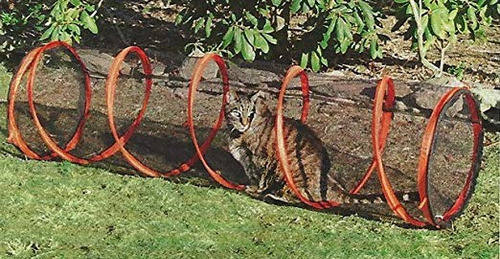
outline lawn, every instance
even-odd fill
[[[436,230],[402,228],[393,223],[365,219],[356,215],[346,216],[317,212],[300,208],[267,204],[242,194],[219,187],[201,187],[188,183],[181,184],[164,180],[120,175],[103,169],[80,166],[64,162],[43,162],[23,159],[18,156],[7,153],[0,154],[0,257],[12,256],[27,257],[58,257],[157,258],[212,257],[216,258],[237,257],[260,258],[268,257],[287,258],[499,258],[499,198],[500,146],[487,147],[475,194],[464,214],[455,221],[452,229]],[[6,142],[5,103],[1,103],[0,112],[0,149],[18,152]],[[0,97],[4,100],[10,75],[0,65]]]

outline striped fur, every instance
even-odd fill
[[[270,111],[265,103],[265,99],[260,91],[250,97],[236,94],[238,93],[232,91],[228,92],[225,114],[228,126],[229,142],[229,151],[233,156],[243,167],[250,183],[246,189],[247,193],[254,197],[294,204],[300,202],[284,181],[284,176],[276,157],[274,124],[276,118]],[[328,154],[322,142],[310,128],[295,120],[285,118],[284,124],[285,140],[290,167],[295,182],[302,194],[309,199],[314,201],[333,200],[344,203],[379,203],[384,202],[381,196],[363,198],[349,195],[338,182],[329,175],[330,165]]]

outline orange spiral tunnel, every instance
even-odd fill
[[[152,71],[149,59],[141,48],[134,46],[123,49],[115,58],[109,70],[105,85],[107,111],[109,128],[114,138],[114,143],[99,153],[85,159],[69,153],[77,147],[90,115],[92,93],[89,72],[75,49],[64,42],[56,41],[32,50],[24,57],[10,83],[7,114],[8,122],[8,142],[18,147],[28,158],[40,160],[50,160],[57,157],[77,164],[87,164],[103,160],[112,156],[119,151],[130,165],[142,175],[150,177],[168,177],[180,174],[190,169],[199,160],[213,179],[224,187],[242,191],[246,186],[226,180],[221,174],[211,168],[205,158],[205,153],[222,125],[224,118],[225,98],[230,86],[226,64],[218,54],[209,53],[199,60],[193,72],[189,86],[187,108],[187,125],[196,152],[186,161],[176,168],[161,172],[152,169],[129,152],[125,146],[143,119],[151,95],[152,81]],[[411,225],[419,227],[432,226],[438,228],[442,228],[461,212],[472,193],[474,183],[478,173],[482,150],[483,130],[477,104],[468,88],[464,87],[453,87],[440,98],[430,117],[422,141],[417,171],[417,188],[420,198],[420,208],[426,220],[418,219],[410,214],[397,198],[384,168],[383,153],[389,135],[395,102],[395,87],[391,78],[384,76],[379,82],[376,89],[372,112],[371,136],[373,157],[370,166],[350,193],[355,194],[361,190],[375,170],[377,172],[379,181],[388,204],[395,214]],[[58,145],[45,130],[38,118],[32,91],[35,86],[36,69],[45,51],[60,47],[67,49],[78,62],[84,77],[84,89],[85,95],[83,111],[73,134],[69,141],[62,146]],[[456,201],[444,214],[438,216],[433,210],[428,191],[429,163],[433,155],[433,149],[436,139],[436,129],[441,116],[449,103],[463,95],[471,121],[473,136],[473,147],[469,171]],[[145,77],[144,96],[141,107],[136,117],[121,136],[117,130],[114,118],[115,93],[121,65],[126,57],[133,52],[139,57]],[[291,66],[283,79],[276,108],[276,120],[274,132],[277,136],[276,153],[287,184],[297,197],[304,203],[316,209],[328,209],[341,204],[334,201],[316,201],[307,199],[296,186],[289,168],[283,129],[284,119],[283,115],[285,91],[292,78],[300,77],[302,93],[302,105],[301,122],[306,124],[310,103],[310,91],[307,73],[298,66]],[[201,80],[206,66],[212,59],[218,66],[222,82],[223,94],[219,113],[206,139],[200,144],[197,139],[193,117],[193,109],[198,86]],[[41,138],[51,152],[47,155],[37,154],[24,139],[15,119],[15,105],[18,89],[25,75],[27,75],[27,98],[33,122]]]

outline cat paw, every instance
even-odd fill
[[[245,192],[253,197],[260,198],[260,196],[261,192],[259,191],[258,187],[254,186],[247,186],[249,185],[245,186],[244,192]]]

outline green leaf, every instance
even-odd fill
[[[283,27],[284,29],[285,24],[285,20],[284,18],[280,16],[276,16],[276,31],[280,31]]]
[[[435,36],[431,33],[431,31],[429,27],[425,27],[424,30],[424,34],[425,38],[423,39],[429,39]]]
[[[428,38],[427,38],[424,44],[423,49],[424,53],[427,53],[429,49],[433,46],[436,40],[436,37],[432,35]]]
[[[412,15],[413,13],[413,12],[412,8],[410,4],[408,4],[406,5],[405,14],[408,15]]]
[[[376,40],[372,39],[370,43],[370,55],[372,59],[375,59],[377,57],[378,51],[378,45]]]
[[[295,13],[299,11],[297,10],[300,10],[301,5],[300,7],[301,0],[293,0],[290,6],[290,9],[291,13]]]
[[[351,41],[353,39],[353,35],[351,31],[351,24],[347,23],[346,23],[344,27],[342,28],[344,28],[344,32],[345,38]]]
[[[258,19],[253,15],[249,12],[247,11],[245,14],[246,19],[253,25],[256,26],[258,25]]]
[[[340,44],[340,50],[342,54],[345,54],[350,45],[352,41],[347,39],[343,41]]]
[[[59,40],[60,28],[58,25],[52,32],[51,37],[51,41]]]
[[[205,27],[205,34],[207,38],[210,37],[212,29],[213,16],[209,16],[206,22]]]
[[[88,12],[94,12],[96,7],[94,6],[96,5],[86,4],[85,6],[85,10]]]
[[[326,67],[328,67],[328,60],[322,56],[320,58],[321,63]]]
[[[76,35],[78,36],[74,36],[73,38],[79,45],[80,43],[80,36]]]
[[[422,25],[422,29],[423,27],[424,29],[427,28],[429,19],[429,17],[427,14],[423,16],[421,20]]]
[[[330,40],[332,31],[334,30],[336,21],[337,19],[335,16],[334,18],[330,20],[330,23],[327,29],[323,35],[322,41],[320,42],[320,46],[324,49],[326,49],[328,45],[328,41]]]
[[[343,41],[345,37],[344,32],[345,31],[344,28],[346,26],[344,20],[341,18],[340,17],[337,21],[336,28],[336,37],[339,42],[341,42]]]
[[[80,20],[83,24],[85,28],[86,28],[94,34],[97,34],[98,32],[98,28],[96,24],[94,19],[84,10],[81,14],[80,16]]]
[[[322,40],[319,44],[322,49],[326,49],[328,46],[328,41],[330,37],[329,34],[326,38],[325,35]]]
[[[365,22],[368,28],[368,29],[373,30],[375,29],[375,22],[374,17],[372,12],[372,8],[366,3],[362,1],[358,1],[360,2],[358,3],[360,7],[364,18],[365,18]]]
[[[267,18],[266,21],[263,27],[263,30],[261,30],[265,33],[269,33],[274,32],[274,29],[271,24],[269,20]]]
[[[69,44],[71,44],[72,43],[71,36],[64,30],[62,30],[60,34],[60,40],[65,42]]]
[[[55,22],[54,24],[53,24],[44,32],[40,38],[40,41],[42,41],[49,38],[51,35],[56,26]]]
[[[356,24],[358,28],[357,27],[357,32],[360,33],[362,32],[365,26],[365,24],[357,12],[354,12],[353,14],[355,21]]]
[[[66,20],[68,20],[68,17],[73,20],[77,19],[80,14],[80,10],[76,8],[72,8],[68,10],[67,9],[66,16]]]
[[[477,19],[476,12],[475,14],[476,9],[472,6],[467,9],[467,17],[471,23],[471,24],[470,28],[474,30],[475,29],[478,27]]]
[[[320,60],[316,52],[314,50],[311,54],[311,66],[312,70],[316,72],[320,70],[321,66],[320,65]]]
[[[244,34],[247,39],[248,42],[253,45],[254,43],[254,31],[250,29],[246,28],[244,30]]]
[[[458,9],[456,9],[452,10],[449,14],[449,20],[454,20],[458,12]]]
[[[255,35],[255,39],[254,43],[255,47],[261,49],[263,53],[268,53],[269,49],[269,46],[267,42],[263,36],[261,34],[257,33]]]
[[[267,34],[263,33],[262,36],[270,43],[274,45],[277,44],[277,40],[274,37],[269,34]]]
[[[69,24],[68,27],[73,33],[74,31],[76,35],[80,35],[81,33],[80,27],[77,25],[73,23],[71,24]]]
[[[67,1],[63,1],[59,0],[58,2],[60,6],[61,10],[65,11],[66,10],[68,6],[68,1],[66,0]]]
[[[469,31],[466,20],[465,16],[461,15],[462,16],[458,16],[456,25],[460,33],[467,34]]]
[[[336,22],[338,17],[337,16],[333,16],[330,21],[330,23],[327,29],[326,33],[331,34],[331,31],[332,33],[335,27]]]
[[[443,22],[444,24],[443,18],[440,12],[437,9],[432,12],[430,16],[430,20],[431,26],[433,33],[441,39],[445,39],[446,35],[443,27]]]
[[[73,6],[78,7],[81,5],[81,1],[79,0],[70,0],[70,2]]]
[[[302,7],[302,12],[305,13],[306,13],[310,11],[310,9],[309,5],[305,4],[303,4]]]
[[[282,0],[272,0],[272,4],[277,7],[278,6],[281,4]]]
[[[243,41],[244,39],[240,28],[235,28],[234,35],[234,40],[235,42],[233,50],[235,51],[235,54],[239,54],[243,47]]]
[[[226,48],[233,40],[234,32],[234,27],[230,27],[223,37],[223,43],[222,48]]]
[[[59,4],[55,4],[53,8],[50,13],[50,17],[51,16],[57,19],[61,12],[60,6]]]
[[[176,17],[175,21],[175,25],[177,25],[181,24],[181,21],[182,23],[184,17],[183,12],[180,12]]]
[[[196,20],[194,29],[195,33],[199,33],[198,32],[205,23],[205,19],[206,18],[202,17]]]
[[[399,4],[408,3],[408,0],[395,0],[393,1]]]
[[[324,11],[326,9],[325,2],[324,0],[316,0],[317,6],[321,11]]]
[[[423,0],[423,2],[424,6],[428,9],[433,9],[437,6],[431,2],[434,0]]]
[[[309,60],[308,62],[309,58],[309,54],[307,53],[303,53],[302,52],[300,65],[302,68],[306,68],[308,64]]]
[[[255,58],[255,52],[252,45],[247,40],[243,40],[243,47],[242,52],[243,58],[247,61],[253,61]]]

